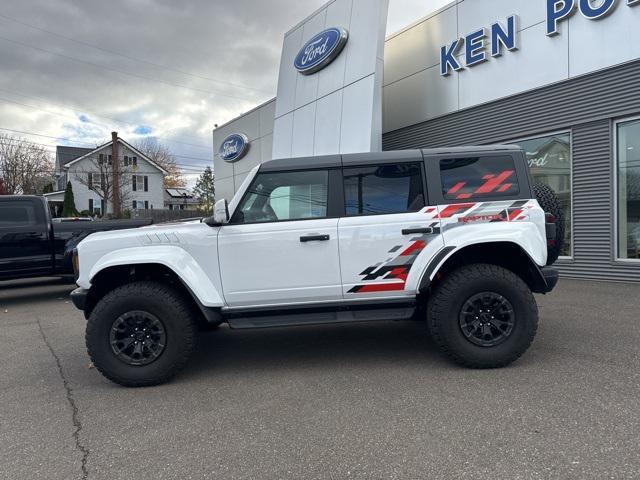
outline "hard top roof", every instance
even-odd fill
[[[279,159],[272,160],[262,163],[261,172],[317,168],[337,168],[345,166],[350,166],[396,162],[422,161],[423,157],[449,155],[456,155],[475,154],[491,152],[509,152],[522,151],[518,145],[491,145],[487,146],[447,147],[434,149],[421,149],[362,153]]]

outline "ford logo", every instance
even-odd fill
[[[305,75],[310,75],[323,69],[336,59],[344,48],[348,40],[349,34],[347,30],[343,28],[330,28],[316,35],[304,45],[296,57],[294,63],[295,68],[301,73]]]
[[[219,149],[219,154],[222,159],[227,162],[234,162],[242,158],[248,152],[250,144],[248,137],[244,134],[232,134],[224,140]]]

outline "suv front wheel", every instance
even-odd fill
[[[193,352],[196,332],[193,309],[183,295],[169,285],[153,282],[135,282],[117,288],[106,295],[96,306],[87,322],[86,341],[89,355],[96,368],[106,377],[114,382],[127,387],[140,387],[156,385],[166,382],[178,373],[188,362]]]
[[[482,369],[504,367],[518,359],[530,346],[537,332],[538,318],[538,310],[534,297],[525,282],[511,271],[494,265],[476,264],[463,267],[448,274],[436,288],[429,301],[427,321],[432,338],[442,351],[455,362],[466,367]]]

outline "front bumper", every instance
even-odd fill
[[[556,268],[550,267],[542,267],[541,272],[546,286],[544,291],[540,293],[548,293],[552,291],[556,286],[558,282],[559,278],[559,272]]]
[[[75,307],[84,312],[87,301],[88,290],[80,288],[78,288],[71,293],[71,300]]]

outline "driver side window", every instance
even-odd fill
[[[328,192],[328,179],[329,175],[327,170],[316,170],[312,171],[301,171],[272,173],[268,172],[258,174],[242,200],[231,222],[235,224],[262,223],[321,218],[325,218],[327,214]]]

